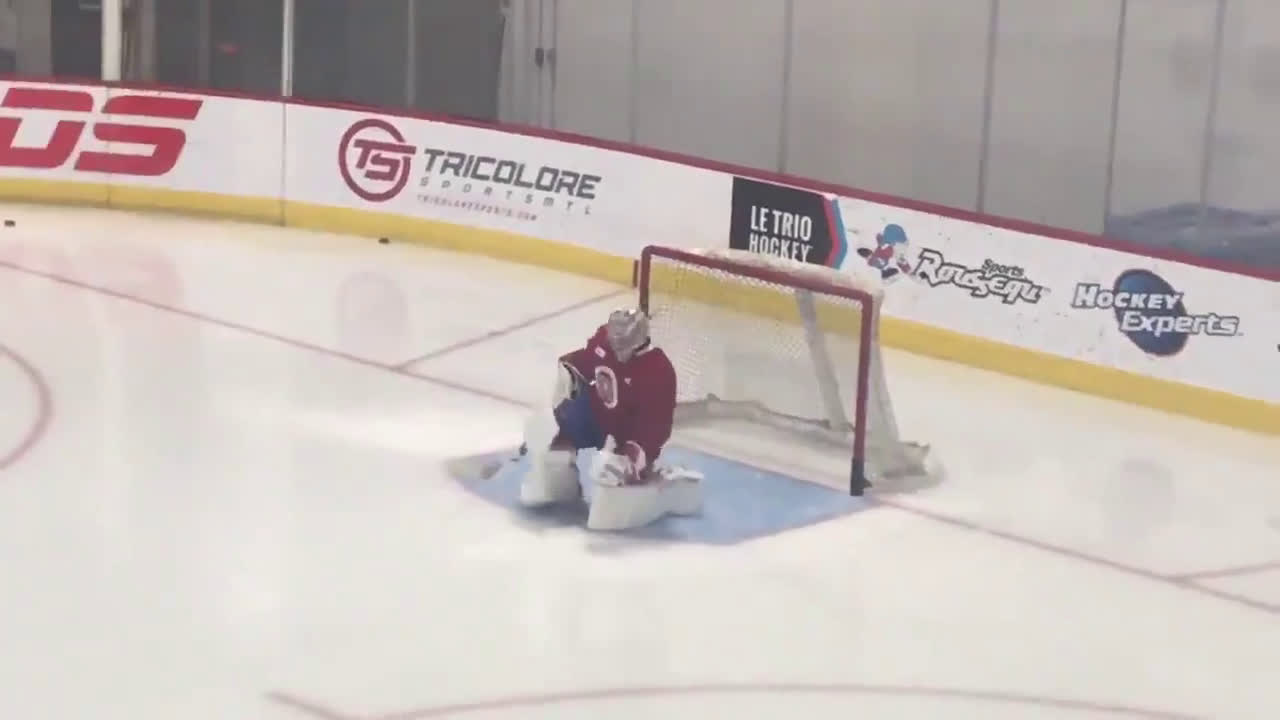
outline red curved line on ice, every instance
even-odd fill
[[[684,697],[761,695],[786,696],[815,695],[878,697],[1025,708],[1032,712],[1053,710],[1090,715],[1104,714],[1141,720],[1200,720],[1200,716],[1125,705],[1010,692],[924,686],[851,683],[712,683],[712,684],[611,688],[503,697],[458,704],[434,706],[375,716],[347,714],[286,693],[275,692],[267,694],[267,700],[317,720],[356,720],[361,717],[376,720],[427,720],[476,714],[502,713],[516,716],[532,708],[618,701],[677,699]]]
[[[43,374],[23,356],[8,346],[0,344],[0,355],[9,359],[27,379],[36,393],[37,408],[27,431],[21,440],[5,454],[0,456],[0,472],[7,470],[25,457],[43,438],[51,421],[53,413],[52,392]]]

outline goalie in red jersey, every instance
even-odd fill
[[[578,450],[597,449],[588,479],[596,485],[588,527],[611,529],[643,525],[669,512],[684,514],[696,511],[701,501],[697,475],[689,471],[656,464],[672,432],[677,392],[676,372],[665,352],[651,341],[648,317],[636,309],[614,310],[583,347],[560,356],[551,408],[536,411],[526,426],[526,446],[532,463],[520,489],[523,504],[534,506],[573,501],[585,497],[576,462]]]

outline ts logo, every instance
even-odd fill
[[[375,117],[355,122],[342,136],[338,151],[338,164],[343,180],[352,192],[363,199],[372,202],[384,202],[397,196],[407,185],[411,168],[411,159],[417,150],[414,146],[406,143],[403,134],[389,122]]]
[[[92,136],[104,146],[108,143],[149,148],[149,153],[137,154],[97,150],[83,150],[77,155],[72,168],[77,171],[143,176],[162,176],[174,168],[186,144],[187,137],[183,128],[170,125],[124,123],[115,120],[130,117],[153,121],[195,120],[203,104],[200,99],[156,95],[120,94],[115,90],[107,90],[103,106],[95,113],[95,94],[89,90],[41,87],[9,86],[0,102],[0,166],[47,170],[59,168],[67,163],[80,145],[84,131],[91,121],[106,118],[92,123]],[[44,128],[51,128],[43,145],[19,146],[16,140],[24,122],[36,128],[35,134]]]

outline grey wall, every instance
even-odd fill
[[[569,131],[628,141],[950,205],[1090,231],[1101,231],[1109,214],[1124,214],[1181,203],[1205,203],[1252,211],[1280,211],[1280,195],[1270,174],[1280,160],[1280,2],[1267,0],[703,0],[516,0],[524,34],[505,64],[505,116]],[[540,46],[556,49],[555,63],[534,68],[531,50]]]
[[[793,50],[785,171],[945,204],[973,205],[978,194],[978,171],[983,113],[982,87],[985,70],[990,0],[895,0],[811,0],[794,3]]]
[[[499,59],[503,37],[503,17],[498,0],[295,0],[293,91],[299,97],[418,109],[491,120],[497,117]]]
[[[625,141],[939,203],[1094,232],[1120,227],[1130,216],[1182,204],[1199,213],[1198,237],[1206,237],[1207,207],[1280,214],[1274,169],[1280,166],[1280,3],[1275,0],[384,0],[298,0],[294,88],[303,94],[501,119]],[[227,9],[232,0],[139,0],[135,24],[142,43],[130,79],[171,81],[164,40],[192,56],[182,75],[211,79],[209,49],[160,22],[176,7]],[[14,38],[19,73],[44,76],[50,71],[49,0],[0,0],[0,38]],[[257,69],[241,67],[240,85],[277,85],[278,59],[266,52]],[[192,12],[195,37],[210,41],[208,12]]]
[[[1098,229],[1103,225],[1103,190],[1107,181],[1112,97],[1120,6],[1115,0],[1021,0],[1000,3],[990,98],[990,119],[985,192],[981,205],[984,211],[1052,224]]]
[[[1225,18],[1220,82],[1212,146],[1208,195],[1210,203],[1245,208],[1280,208],[1280,191],[1276,187],[1276,169],[1280,167],[1280,4],[1272,0],[1231,0]]]
[[[543,33],[542,44],[556,47],[553,87],[549,88],[554,127],[755,166],[770,167],[778,161],[782,139],[784,50],[786,39],[785,4],[774,0],[646,0],[634,4],[629,0],[560,0],[542,5],[555,8],[553,30]]]
[[[17,39],[17,70],[19,74],[35,76],[48,76],[51,72],[52,59],[51,46],[51,0],[11,0],[11,5],[16,19]]]
[[[1113,204],[1114,211],[1123,213],[1198,199],[1206,137],[1217,3],[1200,0],[1130,0],[1122,59],[1117,106]]]

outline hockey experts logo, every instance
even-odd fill
[[[366,118],[351,125],[343,134],[338,149],[338,166],[345,184],[355,195],[369,202],[385,202],[400,196],[417,172],[416,199],[420,203],[528,221],[537,220],[540,212],[557,212],[563,214],[590,215],[603,180],[603,176],[578,170],[495,155],[470,153],[457,148],[414,145],[395,125],[381,118]]]
[[[1182,351],[1191,336],[1232,337],[1240,334],[1240,317],[1212,312],[1200,314],[1188,313],[1184,303],[1184,294],[1177,291],[1159,275],[1144,269],[1130,269],[1120,274],[1110,290],[1097,283],[1077,283],[1071,305],[1075,309],[1092,309],[1113,310],[1119,330],[1142,351],[1152,355],[1166,357],[1175,355]]]

